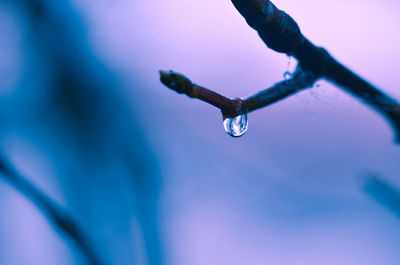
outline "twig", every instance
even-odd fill
[[[89,264],[96,265],[100,265],[104,264],[95,252],[83,230],[72,217],[61,209],[61,207],[32,184],[21,176],[18,172],[1,157],[0,158],[0,177],[2,177],[31,201],[43,214],[54,227],[68,236],[81,251],[83,255],[87,258]]]
[[[314,75],[314,82],[319,79],[324,78],[336,84],[357,98],[383,115],[390,123],[393,127],[396,139],[400,144],[400,106],[398,102],[379,90],[338,62],[324,49],[313,44],[302,34],[298,25],[289,15],[279,9],[271,2],[267,0],[231,0],[235,7],[246,20],[250,27],[256,30],[261,38],[268,47],[280,53],[284,53],[297,59],[300,66],[307,75]],[[201,99],[218,107],[223,106],[224,108],[231,104],[225,98],[214,93],[209,94],[205,93]],[[277,100],[281,99],[290,95],[286,89],[275,89]],[[262,107],[269,104],[270,97],[264,97],[257,97],[258,106]],[[274,86],[280,86],[284,81]],[[262,98],[266,101],[262,103]],[[229,115],[234,114],[229,111]],[[297,90],[294,88],[289,91]]]
[[[160,78],[162,83],[173,90],[179,93],[184,94],[192,98],[196,98],[208,103],[220,109],[222,112],[224,118],[232,118],[244,113],[248,113],[274,103],[302,90],[313,86],[315,79],[313,74],[303,72],[299,67],[291,78],[278,83],[273,86],[254,95],[244,100],[238,99],[229,99],[213,91],[195,84],[193,83],[186,77],[181,74],[170,71],[160,71]]]

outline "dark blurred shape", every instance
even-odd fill
[[[31,201],[43,214],[54,227],[57,230],[67,235],[81,251],[83,255],[87,258],[89,264],[98,265],[104,264],[98,255],[89,241],[87,236],[84,231],[73,218],[50,198],[28,181],[19,175],[20,174],[0,155],[0,178],[2,177],[7,181]]]
[[[369,196],[370,196],[380,204],[384,207],[389,210],[398,217],[400,218],[400,190],[396,188],[392,185],[381,178],[373,175],[368,177],[364,189]]]
[[[26,27],[29,32],[29,52],[34,53],[39,60],[30,62],[45,80],[40,90],[43,96],[33,108],[24,107],[23,111],[28,118],[32,116],[33,120],[20,125],[29,141],[33,142],[41,149],[46,151],[47,158],[62,185],[69,207],[75,210],[87,233],[95,239],[96,247],[101,246],[104,257],[107,262],[116,264],[116,259],[123,264],[133,264],[135,259],[135,250],[132,242],[132,219],[137,220],[140,231],[134,231],[135,234],[140,234],[145,248],[146,262],[150,265],[160,265],[164,263],[159,231],[159,205],[161,176],[156,155],[152,153],[151,146],[142,130],[141,126],[130,106],[123,87],[111,69],[97,57],[87,37],[88,33],[83,22],[72,1],[24,0],[11,1],[19,9],[27,24]],[[127,183],[131,185],[130,190],[132,194],[125,197],[121,189]],[[30,96],[31,92],[28,81],[21,94]],[[124,179],[126,171],[129,176],[129,180]],[[34,131],[33,136],[29,135],[30,130]],[[133,199],[127,203],[126,198]]]

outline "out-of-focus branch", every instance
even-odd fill
[[[314,81],[323,78],[336,84],[360,100],[380,113],[390,122],[395,132],[396,139],[400,144],[400,107],[399,103],[357,75],[334,59],[325,49],[316,46],[303,36],[298,25],[292,17],[277,8],[271,1],[265,0],[231,0],[235,7],[245,19],[249,26],[256,30],[261,38],[267,46],[277,52],[284,53],[297,59],[301,68],[306,72],[314,76]],[[214,105],[220,107],[219,103],[224,102],[230,103],[224,99],[216,104],[214,101],[210,102],[211,96],[220,100],[219,96],[211,95],[205,93],[206,98],[201,99]],[[281,99],[293,93],[287,93],[287,89],[278,89],[274,91],[277,93],[276,98]],[[260,107],[268,105],[270,97],[258,97],[257,98]],[[196,90],[194,86],[194,94],[188,93],[189,96],[197,97]],[[283,84],[287,87],[291,87],[284,81],[278,84]],[[296,91],[296,87],[288,89],[290,91]],[[265,103],[260,100],[265,98]],[[230,111],[230,115],[235,114]],[[228,106],[223,105],[224,108]]]
[[[279,101],[306,88],[312,87],[315,81],[314,74],[303,72],[299,67],[291,78],[275,84],[275,85],[256,94],[244,100],[240,99],[230,99],[213,91],[195,84],[191,82],[188,78],[181,74],[170,71],[160,71],[160,79],[162,83],[171,89],[179,93],[184,94],[192,98],[196,98],[212,105],[218,108],[222,111],[224,118],[232,118],[244,113],[248,113]]]
[[[88,263],[94,265],[103,265],[103,263],[90,243],[84,231],[73,218],[51,199],[32,184],[21,176],[4,158],[0,157],[0,178],[2,178],[9,183],[16,189],[29,199],[42,213],[55,228],[69,237],[87,259]]]
[[[375,176],[369,176],[365,185],[364,190],[376,201],[399,217],[400,217],[400,191],[394,187],[390,184],[379,177]]]

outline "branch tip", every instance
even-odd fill
[[[159,70],[160,76],[160,80],[164,85],[173,90],[177,92],[183,94],[181,93],[189,94],[192,86],[192,82],[188,78],[181,74],[175,72],[171,70],[167,71]]]

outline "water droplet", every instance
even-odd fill
[[[292,76],[294,74],[290,73],[292,72],[286,71],[283,76],[285,80],[289,80]]]
[[[297,62],[292,56],[288,56],[288,62],[287,69],[283,76],[285,80],[289,80],[294,74],[296,70],[297,66]]]
[[[244,135],[247,132],[248,128],[248,122],[247,113],[240,115],[233,118],[225,118],[223,121],[224,128],[229,135],[233,137],[240,137]]]

